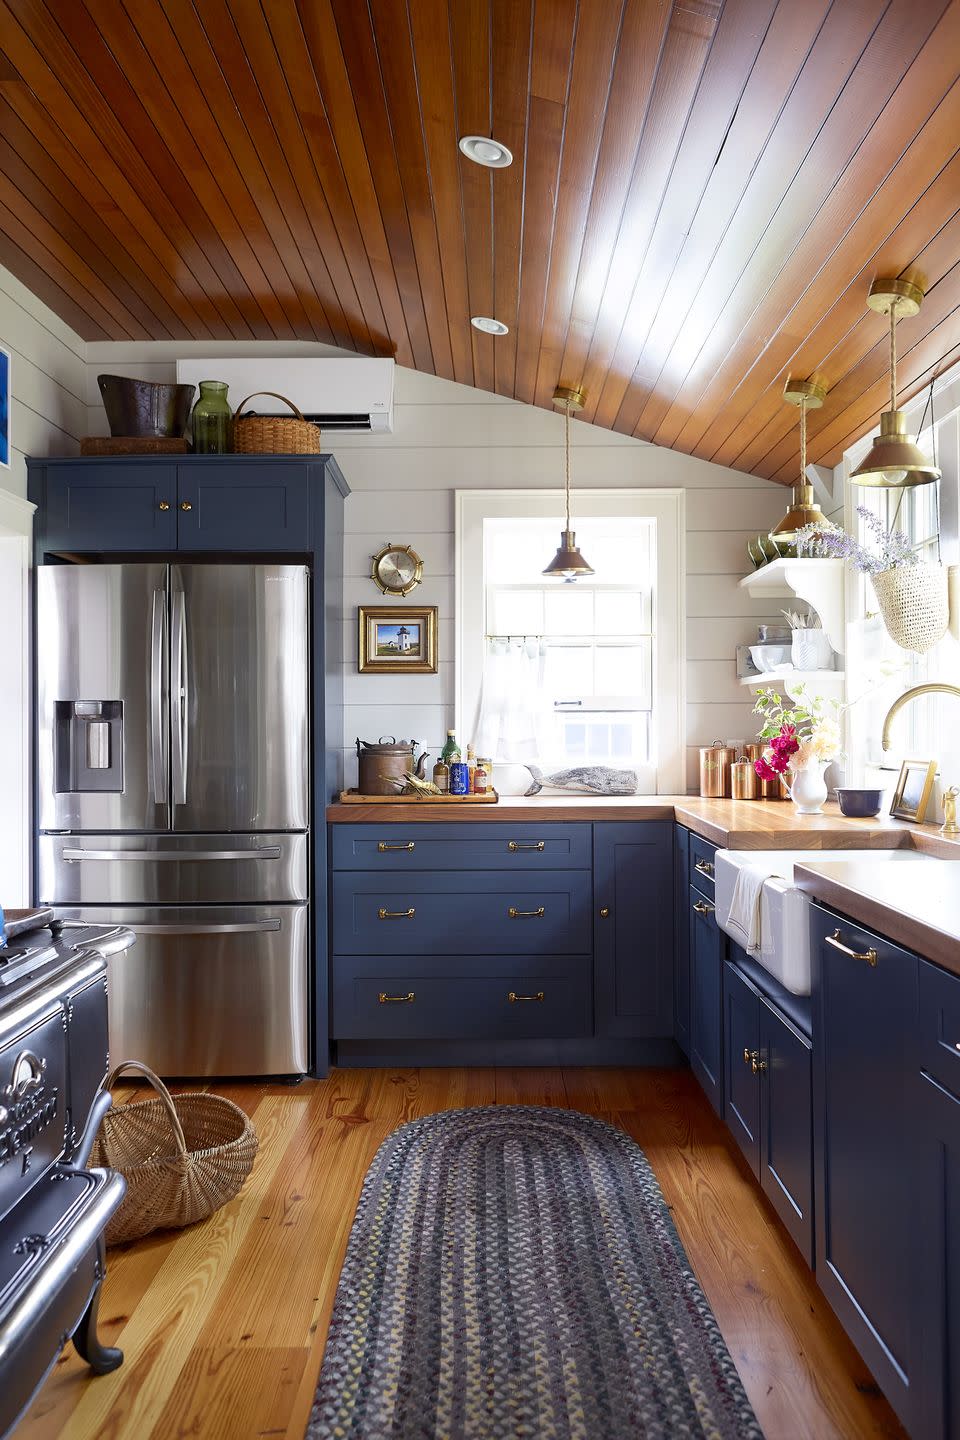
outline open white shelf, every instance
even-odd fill
[[[845,675],[843,670],[825,670],[803,671],[792,668],[781,667],[767,672],[741,677],[740,684],[745,687],[758,688],[766,686],[776,686],[794,699],[797,686],[802,683],[806,696],[819,695],[827,699],[842,699]]]
[[[841,655],[845,648],[844,603],[844,561],[839,559],[806,558],[791,559],[780,558],[761,567],[742,579],[739,585],[756,598],[787,599],[795,596],[803,600],[817,612],[834,651]],[[842,674],[843,672],[812,672]]]

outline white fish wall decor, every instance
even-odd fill
[[[533,779],[530,787],[524,792],[527,797],[537,795],[546,787],[576,792],[603,795],[629,795],[637,792],[639,782],[636,772],[603,766],[572,767],[547,775],[535,765],[526,765]]]

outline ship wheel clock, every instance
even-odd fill
[[[385,595],[406,596],[423,580],[423,561],[409,545],[398,545],[388,542],[384,548],[372,557],[371,578]]]

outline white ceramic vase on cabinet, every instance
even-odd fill
[[[798,814],[818,814],[822,812],[822,807],[827,798],[828,792],[824,776],[826,761],[810,761],[807,765],[794,773],[790,788],[790,794]]]
[[[796,671],[832,670],[833,666],[833,651],[825,631],[819,628],[798,628],[792,630],[791,641],[791,661]]]

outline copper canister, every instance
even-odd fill
[[[784,783],[779,777],[772,781],[766,781],[757,776],[757,790],[755,798],[776,800],[789,798],[789,794]],[[745,748],[745,753],[752,763],[761,758],[766,748],[766,743],[760,742],[748,744]]]
[[[731,797],[736,800],[752,800],[757,798],[760,781],[756,773],[753,762],[747,755],[743,753],[733,764],[731,768]]]
[[[726,746],[722,740],[715,740],[710,747],[701,747],[700,752],[700,796],[707,798],[719,798],[731,795],[730,782],[730,772],[737,753],[736,747]]]

